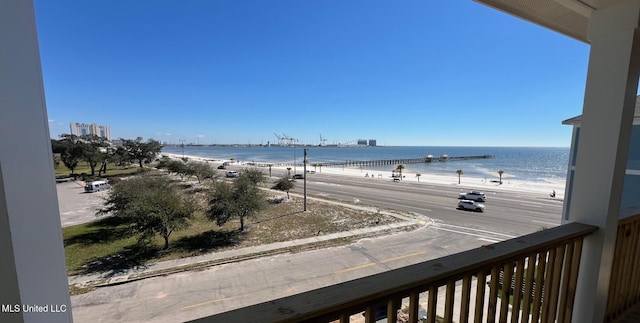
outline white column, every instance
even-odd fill
[[[68,322],[72,320],[59,212],[56,192],[40,61],[33,4],[32,0],[2,0],[0,4],[0,303],[0,322]],[[29,313],[22,312],[23,305],[32,306]]]
[[[640,15],[640,1],[628,1],[621,4],[594,12],[590,20],[588,36],[591,43],[591,47],[580,135],[569,216],[569,222],[579,222],[600,226],[599,230],[585,239],[573,317],[573,322],[602,322],[604,317],[613,257],[619,210],[629,146],[631,129],[640,72],[640,39],[638,31],[638,23]]]

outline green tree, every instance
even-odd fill
[[[498,172],[500,179],[499,178],[499,183],[502,184],[502,176],[504,173],[504,171],[503,170],[499,170]]]
[[[132,161],[131,157],[128,152],[124,147],[117,147],[113,152],[112,157],[111,155],[111,160],[115,165],[117,167],[123,167],[131,163]]]
[[[240,219],[240,231],[244,231],[244,222],[245,218],[253,216],[266,207],[266,202],[261,190],[258,188],[257,184],[253,182],[251,177],[242,174],[232,184],[224,181],[214,182],[214,188],[209,199],[209,206],[205,213],[208,219],[215,222],[220,227],[230,220],[236,218]]]
[[[195,176],[200,184],[202,180],[209,178],[213,178],[215,174],[212,168],[208,164],[200,162],[191,162],[186,165],[188,175]]]
[[[143,166],[143,162],[150,161],[154,160],[157,155],[161,152],[162,146],[160,142],[152,139],[150,139],[146,142],[142,142],[141,138],[134,140],[121,139],[123,142],[123,146],[129,155],[131,159],[137,161],[141,169]]]
[[[164,249],[169,248],[169,237],[173,232],[187,227],[190,219],[197,208],[194,201],[181,193],[166,176],[140,176],[116,183],[110,191],[103,207],[97,211],[98,215],[111,214],[115,216],[124,218],[129,222],[132,233],[140,235],[140,241],[149,241],[154,235],[160,235],[164,240]]]
[[[63,149],[60,153],[60,157],[63,164],[71,171],[71,175],[73,175],[74,171],[78,164],[82,159],[84,152],[84,146],[79,137],[74,135],[62,134],[61,139],[57,142],[61,145],[56,149]]]
[[[418,182],[420,182],[420,178],[421,174],[419,173],[416,174],[416,175]]]
[[[185,176],[189,175],[190,171],[187,165],[183,162],[179,160],[171,160],[165,165],[167,165],[167,169],[170,173],[174,173],[179,176],[183,181]]]
[[[404,168],[405,170],[405,166],[401,164],[399,165],[397,165],[396,170],[398,170],[400,175],[400,179],[404,178],[402,176],[402,172]]]
[[[51,139],[52,151],[53,154],[61,154],[65,149],[66,148],[64,142],[61,140]]]
[[[156,164],[156,169],[163,169],[167,170],[169,165],[170,164],[172,160],[168,157],[167,156],[163,156],[159,161],[157,165]]]
[[[91,170],[91,176],[95,176],[95,172],[96,166],[100,163],[102,163],[108,159],[108,153],[107,149],[110,145],[106,138],[101,137],[94,135],[90,136],[85,136],[81,138],[83,148],[83,152],[82,159],[87,162]]]
[[[241,178],[245,178],[248,180],[252,183],[256,185],[264,182],[266,179],[263,173],[258,169],[250,169],[246,168],[248,169],[244,169],[240,172],[240,176]]]
[[[463,173],[464,172],[460,169],[458,169],[457,171],[456,169],[457,176],[458,174],[458,180],[459,178],[458,184],[460,184],[461,183],[460,178]]]
[[[290,198],[289,191],[294,188],[295,184],[295,182],[288,179],[288,178],[282,177],[284,178],[279,179],[276,183],[272,188],[277,190],[284,191],[287,193],[287,199],[289,199]]]
[[[269,170],[269,177],[273,176],[272,175],[272,167],[273,165],[271,164],[266,165],[268,166]]]
[[[55,153],[53,155],[52,153],[53,160],[53,162],[54,168],[60,167],[59,166],[61,162],[60,154],[59,153]]]
[[[287,169],[288,173],[288,177],[291,177],[290,173],[292,168],[290,167],[285,168]]]

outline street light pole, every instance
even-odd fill
[[[184,150],[185,144],[184,145],[185,139],[180,139],[179,141],[181,142],[182,150],[182,156],[183,160],[185,158],[185,154]]]
[[[306,169],[307,163],[307,148],[304,148],[304,158],[303,162],[304,170],[303,176],[304,182],[304,190],[303,188],[304,196],[304,210],[306,213],[307,209],[307,178],[306,180],[307,173]]]
[[[293,141],[294,155],[294,174],[298,173],[297,172],[296,169],[296,145],[295,141]]]

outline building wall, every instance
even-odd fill
[[[70,123],[70,131],[72,135],[82,136],[89,135],[94,135],[105,138],[110,141],[111,137],[110,126],[106,125],[98,125],[94,123],[93,124],[75,123]]]
[[[34,312],[0,313],[0,322],[72,322],[71,309],[58,203],[56,192],[48,125],[33,5],[32,1],[16,0],[2,0],[0,4],[0,71],[0,95],[2,102],[0,114],[0,304],[4,306],[10,304],[47,306],[48,310],[55,306],[63,312]],[[16,134],[20,134],[20,140],[15,140]]]
[[[622,198],[620,206],[620,218],[622,218],[640,213],[640,120],[635,120],[632,128],[631,139],[624,181]],[[572,139],[571,149],[568,168],[563,215],[563,223],[568,220],[569,210],[571,203],[573,180],[575,169],[578,143],[580,139],[580,130],[581,128],[579,124],[575,124]]]

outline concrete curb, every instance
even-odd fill
[[[307,238],[258,246],[199,256],[200,257],[209,259],[190,262],[194,257],[173,260],[152,264],[151,266],[159,265],[157,269],[145,269],[137,273],[120,275],[116,277],[104,278],[94,278],[82,279],[83,275],[69,276],[69,284],[79,286],[103,287],[119,285],[145,279],[164,276],[176,273],[194,270],[199,270],[214,266],[291,252],[296,248],[311,248],[315,245],[319,245],[343,238],[363,238],[389,232],[398,231],[410,226],[417,225],[427,226],[431,223],[425,220],[420,221],[414,220],[362,229],[355,229],[350,231],[328,234],[323,236]],[[181,264],[170,265],[171,262],[185,262]],[[219,255],[226,253],[230,255]]]

